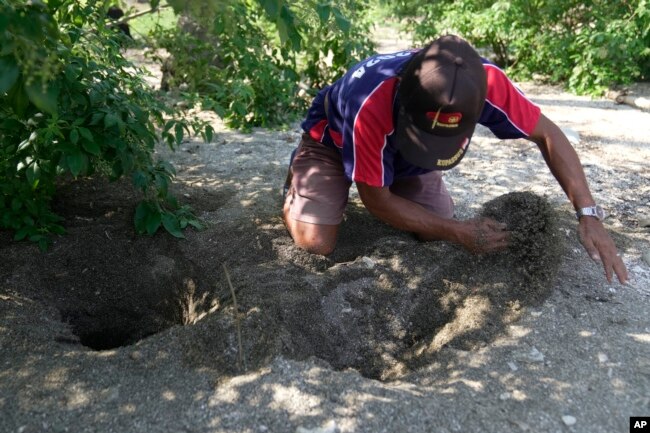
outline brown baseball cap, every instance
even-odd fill
[[[445,170],[457,165],[464,155],[481,113],[485,101],[487,88],[487,77],[480,57],[470,44],[458,36],[448,35],[437,39],[424,48],[410,61],[401,75],[398,99],[399,109],[396,136],[400,152],[404,159],[417,166],[428,169]]]

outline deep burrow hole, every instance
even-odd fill
[[[131,345],[174,326],[182,326],[194,323],[209,313],[218,301],[210,297],[208,292],[197,293],[196,282],[190,278],[186,278],[174,284],[166,284],[167,289],[158,291],[159,296],[155,301],[145,298],[139,301],[131,302],[101,298],[93,305],[68,306],[60,309],[62,320],[68,324],[81,345],[97,351],[109,350]]]
[[[145,314],[136,310],[130,310],[121,309],[113,310],[108,307],[102,310],[90,311],[79,311],[63,310],[62,319],[71,326],[73,334],[77,337],[80,344],[96,351],[110,350],[136,343],[144,338],[162,331],[176,324],[166,316],[156,317],[150,313]]]
[[[97,351],[113,349],[134,344],[143,339],[174,326],[192,323],[213,309],[218,300],[209,286],[210,277],[198,280],[195,276],[203,273],[184,252],[180,243],[169,236],[159,235],[149,238],[132,236],[120,227],[108,235],[111,226],[89,223],[82,227],[72,227],[66,240],[45,259],[44,266],[50,270],[41,277],[41,283],[60,313],[61,318],[69,327],[75,338],[59,337],[62,342],[80,344]]]

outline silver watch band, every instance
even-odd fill
[[[601,206],[597,205],[587,207],[578,209],[576,213],[576,216],[578,219],[583,216],[589,216],[594,217],[601,221],[605,218],[605,213]]]

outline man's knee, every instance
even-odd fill
[[[294,237],[294,241],[297,246],[303,249],[312,254],[314,254],[326,256],[332,253],[335,249],[336,241],[328,238],[298,238]]]
[[[301,248],[313,254],[324,255],[329,255],[335,250],[338,229],[338,225],[328,225],[314,224],[298,221],[291,218],[288,214],[288,209],[285,208],[284,216],[285,224],[296,245]]]
[[[293,229],[289,230],[296,245],[312,254],[324,255],[325,256],[330,254],[335,250],[338,226],[327,226],[300,222],[293,220]]]

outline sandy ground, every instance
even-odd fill
[[[3,234],[0,250],[0,431],[5,432],[381,432],[628,432],[629,416],[650,415],[650,260],[642,257],[650,252],[650,113],[561,92],[557,89],[523,83],[523,90],[570,135],[585,167],[595,198],[610,212],[607,221],[631,275],[629,287],[606,281],[599,266],[590,260],[577,242],[573,212],[535,147],[526,141],[499,141],[480,128],[463,163],[445,176],[461,219],[477,215],[486,202],[513,191],[525,191],[545,198],[558,222],[551,239],[563,246],[546,280],[530,280],[517,262],[472,258],[450,244],[424,244],[380,224],[363,210],[353,194],[338,251],[330,258],[311,256],[294,248],[279,219],[281,188],[288,158],[300,135],[297,127],[285,132],[258,130],[246,134],[223,129],[214,118],[217,135],[213,143],[187,142],[173,155],[161,147],[160,154],[173,160],[178,170],[178,192],[209,225],[179,242],[167,236],[137,237],[128,229],[136,197],[126,184],[108,185],[100,181],[76,182],[64,188],[56,206],[67,217],[69,236],[58,239],[46,255],[27,244],[11,244]],[[557,250],[541,243],[540,257],[547,259]]]

